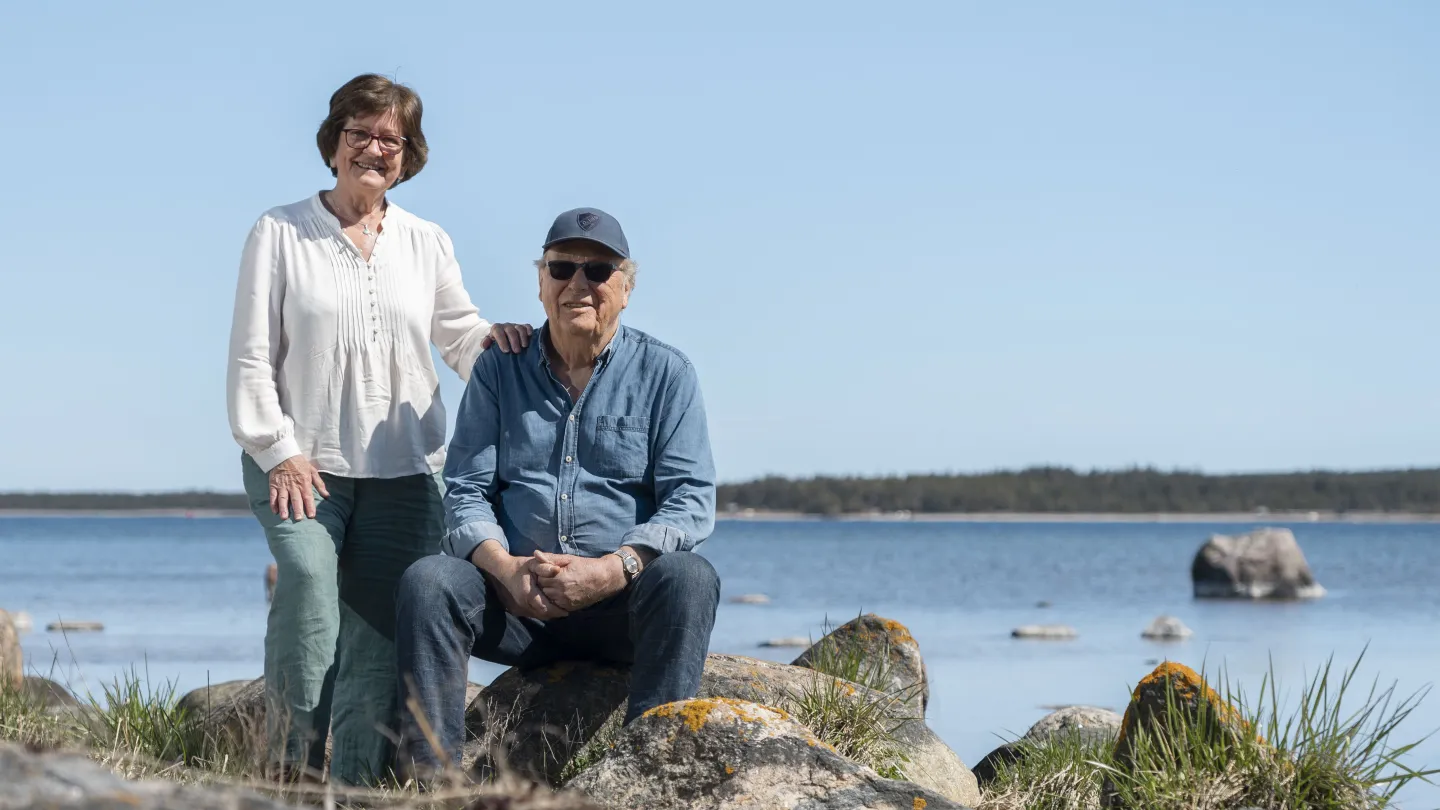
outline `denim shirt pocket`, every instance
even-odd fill
[[[620,479],[637,479],[644,476],[649,464],[650,422],[649,417],[633,416],[612,416],[602,415],[597,417],[594,450],[589,466],[598,476]]]

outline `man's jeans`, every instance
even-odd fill
[[[561,660],[599,660],[632,665],[626,724],[653,707],[694,696],[698,690],[719,597],[720,580],[709,562],[693,552],[671,552],[653,559],[625,591],[561,619],[546,621],[517,617],[505,611],[488,579],[470,562],[449,556],[431,556],[415,562],[402,577],[397,600],[397,646],[403,742],[402,767],[414,766],[414,773],[432,772],[442,763],[406,705],[407,698],[415,697],[449,762],[459,764],[464,740],[468,664],[470,655],[495,663],[530,668]]]

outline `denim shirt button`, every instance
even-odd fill
[[[568,500],[568,494],[561,493],[560,500],[564,501]]]

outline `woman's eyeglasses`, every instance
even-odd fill
[[[401,136],[389,135],[375,135],[364,129],[348,128],[341,131],[345,134],[347,146],[357,150],[363,150],[367,148],[372,140],[378,140],[383,153],[392,155],[398,153],[404,149],[408,139]]]
[[[564,260],[553,260],[547,262],[547,267],[552,278],[558,281],[570,281],[578,270],[583,270],[586,279],[593,284],[605,284],[617,269],[616,263],[605,261],[588,261],[581,263]]]

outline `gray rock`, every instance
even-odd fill
[[[185,711],[192,716],[206,714],[232,701],[256,681],[245,679],[220,682],[195,689],[187,693],[177,701],[177,708]]]
[[[1021,760],[1031,744],[1041,743],[1064,736],[1073,736],[1088,745],[1105,746],[1112,745],[1118,735],[1122,720],[1122,716],[1108,709],[1085,706],[1071,706],[1052,712],[1033,725],[1019,741],[1004,743],[992,751],[975,766],[973,772],[982,790],[993,783],[1002,764],[1012,764]]]
[[[518,773],[556,786],[573,763],[589,758],[618,734],[629,691],[629,670],[584,662],[565,662],[531,670],[508,669],[483,691],[467,712],[467,742],[463,765],[478,769],[482,777],[493,771],[492,761],[501,753]],[[703,672],[698,698],[727,698],[771,706],[785,705],[789,696],[814,687],[824,679],[838,683],[842,700],[885,700],[879,693],[808,669],[739,656],[710,654]],[[897,744],[910,759],[902,766],[907,779],[961,803],[978,804],[980,794],[973,775],[955,753],[917,716],[906,713],[913,709],[897,702],[894,711],[903,719],[894,732]]]
[[[833,671],[834,664],[855,657],[864,663],[858,676],[849,679],[861,681],[884,693],[897,695],[908,701],[917,700],[922,717],[928,705],[928,687],[926,670],[918,643],[902,623],[870,614],[865,614],[835,629],[791,662],[796,666],[818,669],[843,676],[849,673]]]
[[[262,797],[255,793],[228,787],[189,787],[161,781],[127,781],[82,756],[72,754],[32,753],[16,745],[0,742],[0,810],[183,810],[288,810],[288,806]]]
[[[809,637],[792,636],[790,637],[781,637],[769,639],[760,642],[759,646],[769,648],[800,647],[805,647],[811,644]]]
[[[1212,536],[1197,553],[1192,565],[1192,577],[1195,598],[1294,599],[1318,598],[1325,594],[1325,589],[1318,584],[1292,532],[1287,529],[1267,528],[1234,537],[1221,535]]]
[[[1175,641],[1187,639],[1193,635],[1193,631],[1177,618],[1169,616],[1159,616],[1151,622],[1149,626],[1142,632],[1142,637],[1147,639],[1161,641]]]
[[[1040,742],[1071,735],[1099,743],[1112,743],[1118,734],[1122,720],[1121,715],[1109,709],[1087,706],[1070,706],[1051,713],[1036,723],[1028,730],[1023,739]]]
[[[743,701],[700,699],[669,704],[653,709],[626,728],[599,762],[569,784],[612,810],[643,808],[650,810],[728,810],[732,808],[763,810],[803,807],[812,810],[912,810],[956,810],[964,806],[912,783],[882,778],[872,771],[847,760],[782,711]]]
[[[21,691],[27,698],[43,708],[49,710],[65,709],[78,706],[79,702],[66,687],[52,680],[38,676],[25,676],[22,683]]]
[[[12,689],[19,688],[23,680],[23,655],[18,636],[9,613],[0,608],[0,689],[8,688]]]
[[[1076,638],[1078,634],[1073,628],[1063,625],[1026,625],[1012,630],[1012,637],[1024,639],[1057,640],[1066,640]]]
[[[727,601],[732,604],[761,605],[768,604],[771,600],[766,594],[743,594],[730,597]]]

